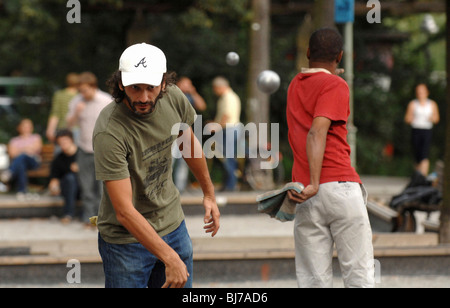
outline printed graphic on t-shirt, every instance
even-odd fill
[[[168,173],[170,169],[170,165],[172,161],[170,154],[171,153],[170,149],[174,140],[174,136],[170,136],[169,138],[143,151],[143,159],[148,167],[146,169],[146,175],[143,181],[144,189],[144,193],[139,196],[137,199],[141,201],[146,200],[153,200],[162,193],[167,181],[169,177]]]
[[[171,147],[175,137],[174,136],[170,136],[170,137],[163,141],[157,144],[152,146],[144,151],[142,152],[143,161],[147,161],[146,160],[151,158],[169,147]]]

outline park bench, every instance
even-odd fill
[[[41,153],[41,157],[42,161],[39,168],[37,169],[28,171],[27,174],[29,179],[43,179],[48,180],[48,179],[50,175],[51,164],[54,157],[54,144],[44,144]],[[47,185],[48,183],[44,184]]]
[[[375,200],[369,200],[367,204],[367,208],[369,216],[370,221],[373,231],[378,232],[391,232],[396,229],[397,221],[397,216],[398,216],[397,212],[383,204]]]
[[[398,212],[397,222],[397,228],[393,231],[402,232],[415,232],[417,227],[414,212],[418,210],[427,214],[427,221],[424,226],[427,230],[439,228],[435,223],[428,222],[431,213],[439,211],[443,200],[443,180],[444,164],[442,161],[438,161],[434,170],[436,177],[434,181],[430,182],[423,177],[423,179],[417,178],[418,174],[415,175],[406,189],[399,196],[394,196],[389,206]]]
[[[432,232],[436,233],[439,232],[440,224],[439,220],[435,219],[436,220],[433,220],[429,218],[427,218],[422,224],[424,228],[425,232]]]

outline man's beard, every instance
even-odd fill
[[[140,102],[133,102],[125,92],[125,95],[126,99],[129,105],[129,106],[135,115],[140,116],[145,116],[152,113],[155,109],[158,102],[163,96],[163,92],[161,89],[161,91],[157,97],[154,101],[148,101],[144,103]],[[137,110],[136,106],[145,106],[150,104],[150,108],[148,112],[141,112]]]

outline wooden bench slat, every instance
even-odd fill
[[[27,174],[29,178],[47,178],[51,175],[50,174],[51,163],[54,157],[54,144],[45,144],[42,149],[41,156],[42,161],[40,167],[37,169],[28,171]]]

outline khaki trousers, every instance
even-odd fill
[[[298,287],[332,287],[333,278],[332,265],[333,249],[335,245],[345,287],[374,287],[374,263],[371,228],[366,207],[367,199],[367,194],[363,185],[351,182],[331,182],[320,185],[318,194],[304,203],[297,205],[294,231],[296,256],[295,260]]]

